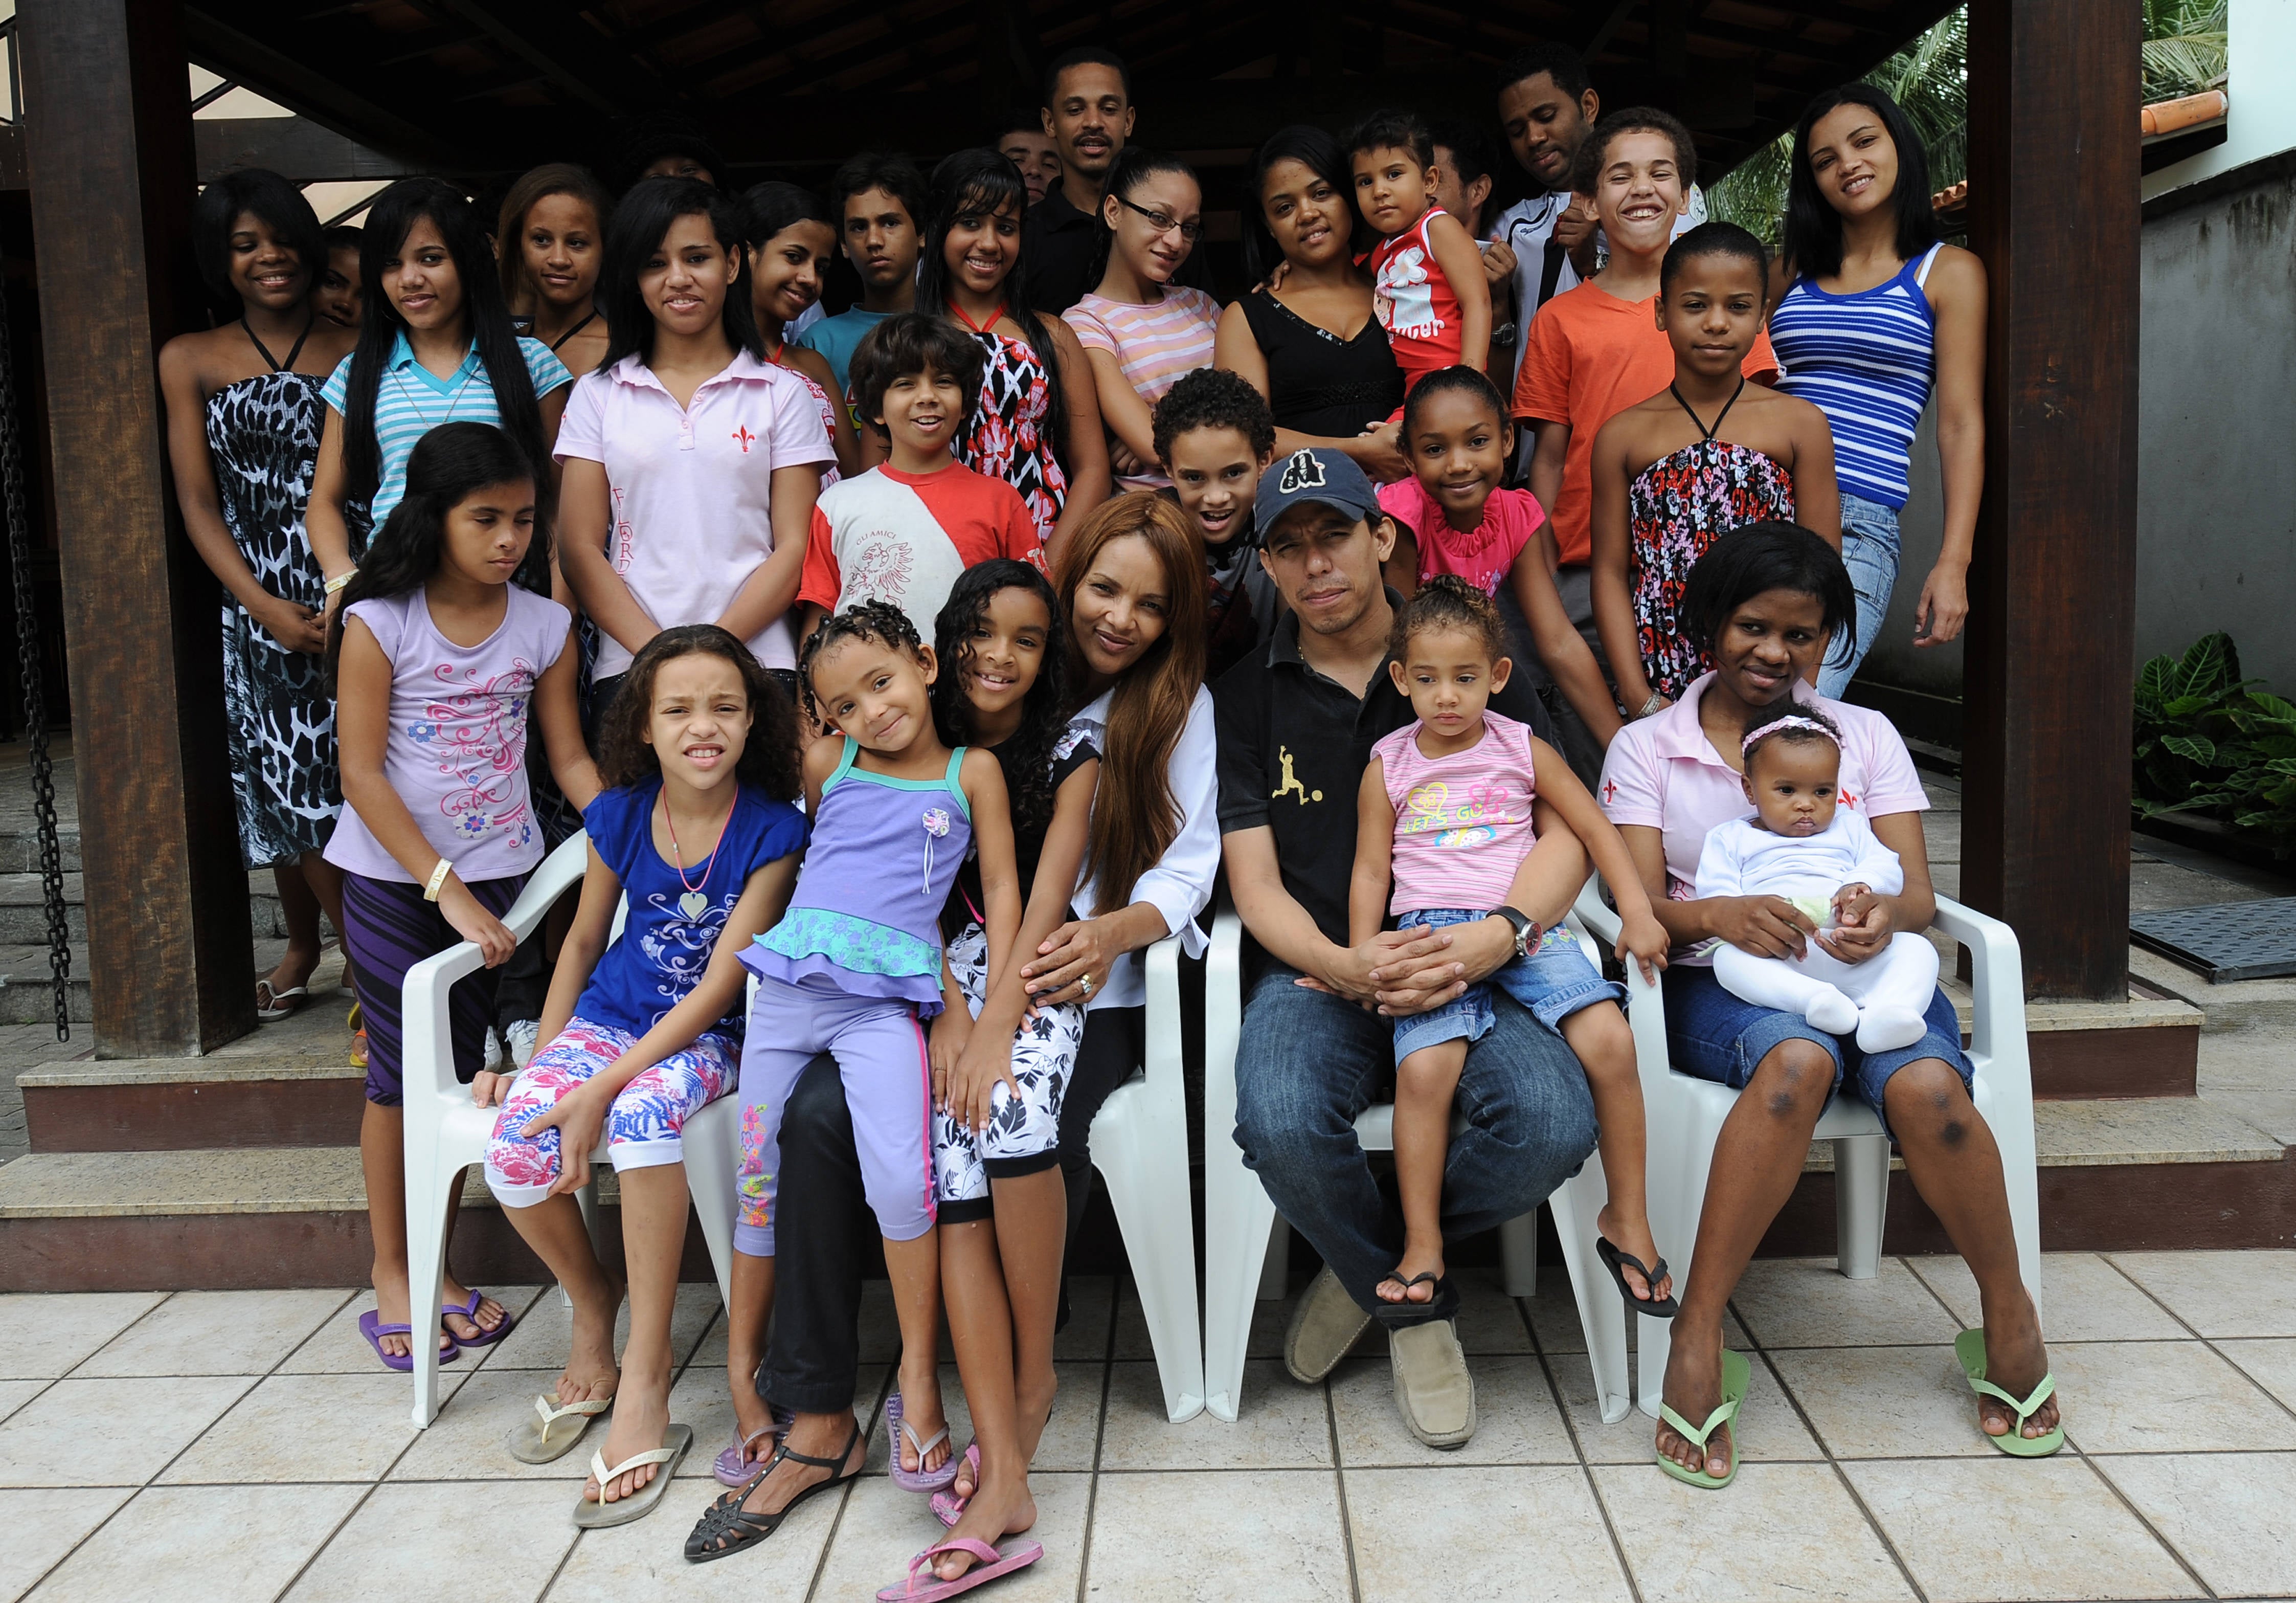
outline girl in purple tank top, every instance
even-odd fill
[[[1511,907],[1513,884],[1532,848],[1534,800],[1549,805],[1548,826],[1576,834],[1616,896],[1622,919],[1618,959],[1637,958],[1648,978],[1664,966],[1668,939],[1652,915],[1623,839],[1558,753],[1522,724],[1487,711],[1488,700],[1511,676],[1504,628],[1492,597],[1457,575],[1438,575],[1397,613],[1388,669],[1419,719],[1375,743],[1358,797],[1357,851],[1349,904],[1350,943],[1372,940],[1392,909],[1403,928],[1435,928],[1502,916],[1517,927],[1516,956],[1449,1003],[1395,1022],[1394,1155],[1406,1240],[1400,1260],[1376,1295],[1404,1310],[1447,1298],[1439,1208],[1453,1097],[1471,1043],[1494,1026],[1492,988],[1502,990],[1567,1041],[1585,1068],[1595,1103],[1608,1196],[1597,1247],[1633,1311],[1669,1317],[1676,1310],[1644,1209],[1645,1139],[1634,1044],[1622,1011],[1623,988],[1604,979],[1567,926],[1546,931]]]
[[[915,1492],[940,1491],[956,1474],[936,1378],[939,1287],[931,1117],[938,1089],[925,1024],[948,1007],[972,1016],[942,953],[939,917],[969,847],[979,852],[991,989],[1012,958],[1021,908],[1006,785],[993,753],[945,744],[937,734],[929,693],[939,665],[903,612],[881,602],[864,602],[827,620],[805,644],[800,669],[808,709],[842,740],[817,740],[806,754],[805,782],[813,836],[785,916],[742,957],[758,980],[741,1064],[741,1160],[730,1336],[736,1350],[760,1351],[770,1301],[779,1130],[788,1095],[808,1064],[822,1050],[836,1056],[852,1116],[865,1193],[879,1223],[904,1343],[899,1385],[887,1403],[895,1484]]]

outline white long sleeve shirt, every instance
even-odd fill
[[[1208,690],[1198,687],[1169,764],[1171,790],[1181,814],[1178,833],[1160,860],[1138,878],[1121,905],[1146,902],[1159,909],[1169,933],[1180,935],[1187,956],[1201,957],[1210,941],[1194,921],[1210,900],[1220,859],[1220,836],[1218,819],[1217,738],[1212,699]],[[1135,951],[1117,960],[1106,985],[1091,999],[1087,1008],[1142,1006],[1145,1000],[1144,953]],[[1088,703],[1071,721],[1071,728],[1083,727],[1103,754],[1111,692]],[[1079,919],[1091,918],[1099,891],[1096,877],[1079,886],[1071,908]]]
[[[1842,885],[1862,882],[1882,895],[1901,892],[1905,879],[1898,855],[1878,840],[1865,818],[1848,806],[1838,806],[1828,829],[1809,837],[1785,837],[1763,829],[1753,816],[1727,820],[1709,831],[1697,868],[1694,889],[1698,898],[1767,894],[1826,905]]]

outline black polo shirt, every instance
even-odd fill
[[[1306,663],[1299,652],[1297,614],[1285,612],[1265,652],[1237,664],[1213,686],[1218,731],[1218,822],[1223,833],[1271,826],[1284,886],[1332,942],[1348,945],[1348,903],[1356,849],[1358,791],[1374,742],[1414,721],[1415,714],[1382,662],[1362,698]],[[1490,702],[1490,711],[1528,724],[1542,740],[1549,737],[1546,711],[1522,678],[1516,675]],[[1254,946],[1246,954],[1247,974],[1255,974],[1262,960]]]
[[[1067,198],[1063,188],[1054,184],[1043,201],[1029,208],[1023,219],[1021,256],[1027,295],[1033,310],[1055,316],[1073,306],[1095,287],[1099,277],[1095,261],[1103,230],[1096,214],[1078,210]],[[1213,292],[1201,238],[1173,278],[1175,284]]]

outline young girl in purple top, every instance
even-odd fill
[[[898,1386],[887,1403],[894,1483],[908,1491],[939,1491],[955,1476],[936,1377],[939,1284],[931,1128],[932,1075],[924,1027],[946,1005],[965,1006],[944,957],[939,920],[970,845],[979,850],[991,991],[1009,961],[1021,912],[1007,791],[998,760],[989,751],[947,746],[937,733],[930,696],[939,664],[905,614],[884,603],[864,602],[827,620],[807,641],[800,670],[809,711],[842,739],[815,741],[805,758],[805,785],[813,839],[785,917],[742,955],[758,982],[741,1069],[742,1149],[731,1342],[758,1352],[770,1300],[779,1126],[790,1089],[817,1052],[837,1056],[853,1119],[866,1195],[879,1223],[903,1339]],[[746,1519],[735,1493],[726,1503],[729,1519]]]
[[[1492,598],[1464,577],[1439,573],[1396,614],[1388,670],[1419,718],[1374,744],[1358,797],[1357,852],[1349,901],[1350,941],[1359,944],[1376,936],[1391,909],[1403,928],[1439,928],[1504,914],[1515,875],[1533,845],[1532,802],[1542,793],[1618,892],[1623,927],[1616,956],[1640,960],[1647,975],[1664,966],[1667,940],[1635,877],[1623,840],[1556,752],[1523,724],[1488,711],[1488,698],[1512,677],[1501,617]],[[1455,1305],[1444,1272],[1440,1204],[1453,1097],[1470,1045],[1494,1026],[1489,987],[1496,984],[1565,1039],[1584,1066],[1595,1100],[1608,1196],[1597,1246],[1632,1311],[1664,1317],[1674,1312],[1667,1267],[1652,1239],[1644,1204],[1645,1133],[1633,1041],[1621,1009],[1624,988],[1605,980],[1567,927],[1546,931],[1516,913],[1517,955],[1491,976],[1437,1009],[1395,1021],[1394,1150],[1406,1241],[1398,1264],[1375,1289],[1385,1303]]]
[[[590,854],[580,901],[541,1015],[541,1049],[517,1079],[481,1073],[472,1089],[479,1106],[502,1101],[487,1160],[487,1180],[514,1225],[573,1301],[572,1351],[554,1390],[512,1434],[510,1451],[524,1462],[552,1462],[577,1446],[592,1418],[613,1405],[613,1423],[575,1513],[578,1525],[620,1524],[651,1510],[691,1434],[669,1422],[670,1325],[689,1205],[681,1139],[685,1121],[733,1088],[742,1035],[742,948],[782,916],[808,830],[801,813],[795,710],[738,637],[707,623],[660,631],[638,654],[600,730],[601,778],[610,784],[584,812]],[[619,1370],[613,1333],[623,1289],[602,1269],[573,1196],[590,1180],[590,1157],[603,1135],[619,1177],[632,1328]],[[618,906],[627,907],[620,936],[611,937]]]
[[[362,1318],[360,1328],[387,1368],[411,1369],[402,1123],[401,986],[410,966],[466,939],[482,947],[487,967],[455,985],[448,998],[456,1073],[467,1082],[479,1072],[498,968],[515,947],[502,918],[545,851],[524,765],[530,710],[548,747],[553,774],[570,800],[586,805],[599,786],[582,741],[575,702],[570,613],[550,598],[547,541],[535,538],[536,485],[529,454],[489,423],[442,423],[418,440],[408,460],[406,490],[346,588],[330,634],[346,806],[324,855],[345,873],[343,933],[366,1023],[369,1051],[361,1150],[373,1236],[377,1308]],[[507,1311],[447,1278],[442,1358],[499,1339],[512,1325]]]

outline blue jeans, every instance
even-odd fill
[[[1880,634],[1887,615],[1898,575],[1900,550],[1898,509],[1844,492],[1841,497],[1843,530],[1842,556],[1856,591],[1856,641],[1838,641],[1822,668],[1817,687],[1820,695],[1838,700]]]
[[[1447,1318],[1456,1310],[1456,1294],[1404,1312],[1377,1300],[1374,1288],[1399,1261],[1404,1236],[1400,1213],[1382,1196],[1355,1131],[1354,1120],[1392,1089],[1393,1023],[1338,997],[1296,985],[1297,971],[1272,961],[1247,993],[1237,1057],[1237,1145],[1283,1217],[1311,1242],[1359,1308],[1403,1325]],[[1596,1122],[1585,1073],[1562,1039],[1509,998],[1494,997],[1495,1026],[1469,1052],[1453,1104],[1466,1125],[1450,1142],[1445,1165],[1441,1225],[1447,1239],[1488,1229],[1532,1210],[1580,1166],[1595,1144]]]
[[[1868,1055],[1851,1038],[1829,1035],[1799,1015],[1750,1003],[1725,989],[1710,967],[1676,964],[1665,970],[1662,980],[1669,1064],[1678,1072],[1742,1091],[1764,1056],[1786,1040],[1806,1040],[1824,1048],[1834,1062],[1834,1089],[1870,1106],[1888,1128],[1884,1095],[1889,1078],[1913,1062],[1938,1058],[1956,1073],[1966,1089],[1973,1086],[1973,1067],[1963,1050],[1955,1008],[1941,989],[1935,991],[1925,1014],[1926,1033],[1911,1046]]]
[[[1623,1006],[1628,999],[1623,986],[1604,980],[1567,925],[1544,932],[1539,945],[1526,957],[1512,958],[1484,981],[1471,985],[1452,1001],[1429,1012],[1394,1021],[1394,1056],[1398,1065],[1413,1052],[1455,1040],[1479,1040],[1493,1028],[1496,1015],[1491,1000],[1495,989],[1505,991],[1548,1028],[1558,1030],[1563,1018],[1604,1000]],[[1441,928],[1488,918],[1485,910],[1429,909],[1408,912],[1398,920],[1398,929]]]

